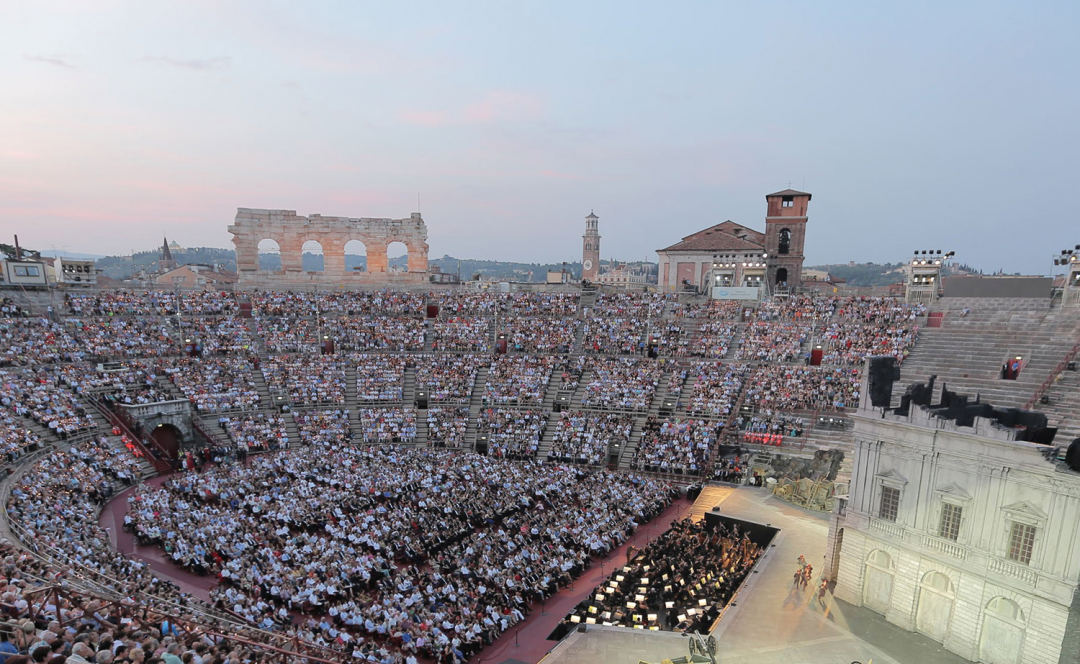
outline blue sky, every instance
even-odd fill
[[[583,218],[592,209],[599,215],[605,257],[655,259],[655,249],[725,218],[762,228],[766,193],[792,186],[812,192],[807,261],[903,261],[914,248],[955,249],[959,259],[986,269],[1047,273],[1052,252],[1080,241],[1080,223],[1073,219],[1080,135],[1077,128],[1080,3],[746,3],[527,2],[477,3],[235,2],[96,2],[7,2],[0,5],[0,242],[17,232],[25,245],[105,254],[148,248],[166,234],[184,245],[232,246],[226,229],[237,207],[283,208],[329,215],[405,217],[419,205],[429,227],[431,255],[557,262],[579,257]]]

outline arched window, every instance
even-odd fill
[[[281,271],[282,267],[279,243],[272,239],[263,239],[258,244],[258,269],[269,271]]]
[[[367,263],[366,246],[361,240],[351,240],[344,245],[344,261],[346,273],[363,272],[367,271]]]
[[[790,250],[791,236],[791,231],[785,228],[780,231],[779,237],[778,254],[789,254]]]
[[[306,272],[320,272],[324,271],[324,258],[322,245],[318,241],[312,240],[307,240],[302,246],[302,269]]]
[[[591,242],[587,241],[584,247],[585,251],[591,251],[592,247]]]
[[[776,280],[775,278],[776,285],[786,285],[788,278],[788,272],[786,268],[778,268],[776,272]]]
[[[387,246],[388,268],[388,272],[408,272],[408,248],[403,242],[392,242]]]

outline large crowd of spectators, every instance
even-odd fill
[[[74,394],[63,387],[59,375],[43,369],[38,371],[0,370],[0,406],[15,416],[32,420],[52,433],[58,438],[64,440],[97,427],[95,419]]]
[[[756,408],[766,408],[779,411],[814,410],[837,411],[847,408],[857,408],[859,400],[860,371],[856,368],[816,366],[762,365],[757,368],[747,384],[744,402]]]
[[[231,439],[235,444],[248,452],[271,451],[287,449],[289,445],[289,439],[284,417],[279,414],[265,413],[254,413],[244,415],[222,416],[219,420],[220,426],[225,429]]]
[[[399,355],[362,354],[357,356],[356,373],[357,399],[360,403],[379,402],[394,402],[402,400],[406,367],[406,357]]]
[[[809,337],[810,330],[808,326],[779,321],[756,321],[746,324],[735,358],[741,360],[772,363],[787,363],[803,358],[802,347]]]
[[[249,357],[233,357],[224,358],[183,358],[164,371],[171,381],[192,403],[200,413],[213,413],[230,410],[257,410],[261,404],[261,396],[254,379],[255,361]]]
[[[477,441],[487,439],[487,454],[492,457],[514,459],[531,459],[535,457],[548,419],[547,413],[541,411],[529,410],[487,408],[481,411],[477,419]]]
[[[582,350],[587,353],[596,354],[617,354],[622,355],[639,354],[644,350],[645,344],[644,335],[647,329],[647,321],[636,318],[592,318],[583,325]]]
[[[301,444],[306,446],[328,444],[336,446],[348,444],[352,439],[350,415],[348,409],[323,409],[325,410],[293,411],[293,417],[298,429]]]
[[[664,373],[662,365],[658,362],[650,360],[629,358],[593,358],[590,362],[591,378],[582,401],[583,407],[604,410],[646,411],[649,407],[659,382]]]
[[[9,300],[0,304],[0,451],[10,463],[61,438],[78,442],[69,451],[49,450],[14,487],[7,507],[24,541],[53,550],[112,580],[123,595],[179,595],[143,565],[117,554],[94,520],[97,506],[141,476],[137,449],[94,438],[99,430],[85,399],[100,394],[127,403],[147,403],[184,394],[201,414],[214,413],[238,450],[293,450],[233,464],[229,448],[215,451],[218,464],[198,474],[181,473],[163,489],[139,489],[128,523],[144,543],[158,543],[176,564],[217,577],[215,608],[248,625],[299,637],[371,661],[415,664],[415,657],[447,662],[464,659],[524,617],[531,603],[570,581],[593,555],[609,550],[668,500],[666,488],[650,480],[563,467],[562,462],[602,466],[609,450],[626,448],[635,419],[648,412],[660,381],[690,417],[647,418],[631,463],[633,469],[693,475],[703,472],[739,394],[751,409],[734,423],[740,431],[757,435],[801,436],[805,411],[850,409],[858,405],[859,363],[866,354],[906,355],[917,337],[922,308],[883,298],[796,297],[766,301],[751,311],[741,302],[680,303],[671,295],[606,293],[579,319],[577,294],[336,292],[318,293],[182,293],[162,292],[69,295],[53,320],[32,316]],[[417,440],[417,411],[402,404],[407,368],[415,368],[416,388],[437,405],[426,411],[427,443],[446,452],[387,446]],[[581,411],[559,413],[543,465],[534,461],[551,414],[540,411],[550,383],[581,398]],[[735,358],[758,365],[644,359],[647,329],[654,332],[664,355],[726,358],[740,319],[747,320]],[[117,626],[110,633],[129,648],[171,655],[181,645],[212,653],[216,645],[177,635],[157,645]],[[488,456],[455,454],[466,442],[477,367],[490,362],[475,431]],[[802,349],[812,334],[825,348],[825,366],[804,366]],[[513,354],[489,359],[495,315]],[[433,300],[442,307],[426,349],[423,306]],[[346,396],[350,369],[356,369],[355,435]],[[366,353],[316,356],[323,335],[333,339],[339,353]],[[745,472],[745,463],[722,461],[717,468],[731,478]],[[568,358],[579,324],[587,357]],[[270,403],[258,394],[256,370],[268,383]],[[297,407],[282,415],[282,400]]]
[[[749,371],[748,366],[741,364],[727,364],[703,362],[693,365],[690,375],[693,382],[691,393],[686,405],[687,412],[694,415],[723,419],[729,416],[741,392]]]
[[[609,449],[615,451],[625,448],[629,442],[634,420],[630,415],[611,413],[594,413],[583,411],[563,411],[555,425],[552,437],[552,445],[547,454],[547,458],[552,461],[579,463],[594,465],[601,465],[606,462]]]
[[[487,351],[491,345],[490,321],[484,318],[453,317],[434,321],[433,328],[433,337],[431,348],[436,351],[453,351],[476,352]]]
[[[526,318],[516,317],[507,321],[504,327],[509,351],[524,353],[548,353],[567,354],[571,352],[580,322],[576,319],[567,319],[555,320],[547,318]]]
[[[385,445],[386,444],[413,443],[417,436],[416,415],[416,409],[410,408],[387,407],[389,408],[359,408],[359,417],[361,438],[364,443]]]
[[[582,572],[592,557],[611,550],[670,503],[674,492],[665,484],[643,478],[550,465],[510,463],[485,457],[393,448],[327,448],[256,458],[248,468],[232,463],[200,473],[177,476],[159,489],[141,488],[132,502],[130,523],[143,542],[160,545],[176,563],[198,573],[215,574],[221,581],[213,593],[214,602],[251,625],[270,630],[287,630],[293,613],[310,614],[308,639],[352,653],[372,642],[386,650],[386,662],[399,662],[413,655],[440,662],[463,661],[525,617],[531,604],[552,594]]]
[[[503,406],[507,405],[538,406],[543,403],[554,367],[563,364],[556,356],[519,356],[507,355],[498,357],[491,365],[487,377],[483,399],[483,405]]]
[[[658,472],[697,475],[703,472],[717,442],[722,423],[693,419],[648,417],[630,465],[634,469]]]
[[[347,361],[333,356],[294,355],[292,356],[275,356],[260,363],[260,368],[273,398],[280,396],[298,405],[332,404],[345,405]]]
[[[469,355],[427,355],[414,357],[415,367],[415,383],[418,391],[422,390],[426,392],[430,401],[444,403],[468,403],[471,397],[476,377],[478,365],[478,357]]]
[[[465,447],[469,415],[469,407],[433,407],[428,410],[427,418],[428,434],[428,446],[438,448],[450,448],[459,449]]]

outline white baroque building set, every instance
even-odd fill
[[[946,649],[969,660],[991,664],[1076,664],[1080,659],[1080,476],[1058,458],[1059,448],[1025,441],[1038,426],[1039,414],[996,410],[982,404],[950,409],[930,405],[928,397],[918,397],[905,408],[872,408],[865,377],[863,405],[856,416],[855,453],[849,497],[838,501],[831,523],[826,567],[835,583],[836,598],[883,614],[889,622],[941,642]],[[956,405],[956,396],[943,390],[943,403]],[[1018,429],[1017,415],[1029,426]]]

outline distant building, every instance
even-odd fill
[[[230,289],[239,280],[235,273],[217,270],[210,266],[195,264],[188,264],[173,269],[154,277],[154,283],[159,286],[174,287],[178,286],[182,289],[192,290],[199,289]]]
[[[712,287],[755,287],[766,286],[772,289],[793,289],[801,284],[807,210],[812,194],[789,189],[766,195],[767,206],[766,231],[762,233],[729,220],[685,237],[678,243],[657,251],[659,258],[658,282],[661,289],[671,291],[689,288],[705,291]]]
[[[450,284],[455,285],[461,283],[460,276],[455,273],[447,273],[442,271],[440,266],[436,264],[429,264],[429,282],[435,284]]]
[[[177,267],[177,262],[174,260],[170,246],[167,238],[163,238],[163,242],[160,254],[158,267],[160,273],[165,273],[170,271]]]
[[[835,276],[826,272],[823,277],[819,273],[822,271],[807,271],[812,273],[804,273],[804,277],[801,285],[803,290],[829,294],[837,294],[846,289],[846,280]]]
[[[598,232],[598,217],[591,211],[586,218],[586,228],[583,239],[582,280],[596,281],[600,266],[600,241],[601,237]]]
[[[52,269],[46,263],[40,260],[18,259],[3,259],[0,263],[0,275],[3,279],[3,285],[11,287],[46,287],[49,283],[49,273]]]
[[[622,287],[646,287],[649,283],[648,273],[645,268],[632,266],[627,264],[613,266],[602,273],[597,277],[596,282],[605,286]]]

